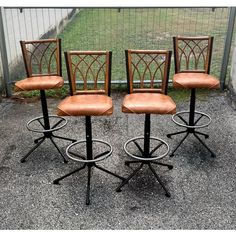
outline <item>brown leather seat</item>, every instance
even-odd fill
[[[173,100],[168,96],[163,94],[155,93],[133,93],[125,96],[122,106],[122,112],[127,113],[131,113],[142,114],[140,113],[147,114],[172,114],[176,113],[176,106]]]
[[[88,94],[90,95],[76,95],[65,98],[58,106],[58,110],[57,114],[61,116],[107,116],[112,114],[113,113],[113,109],[112,100],[109,96],[105,95],[92,95]]]
[[[60,76],[39,76],[35,77],[30,77],[16,82],[15,85],[15,90],[18,91],[22,91],[39,90],[43,90],[59,88],[63,86],[64,82],[63,78]]]
[[[176,88],[186,88],[190,89],[199,88],[216,89],[220,87],[220,83],[218,79],[217,80],[214,76],[204,73],[178,73],[174,75],[173,80],[173,86]]]

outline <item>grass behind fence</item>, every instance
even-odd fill
[[[172,37],[176,35],[209,35],[214,36],[213,56],[212,58],[211,73],[219,78],[227,25],[229,10],[225,8],[216,9],[208,8],[158,8],[120,9],[81,9],[74,18],[58,36],[62,39],[62,51],[73,50],[110,50],[113,52],[112,75],[112,80],[120,81],[125,80],[125,70],[124,49],[164,49],[173,50]],[[173,76],[174,70],[173,57],[172,62],[170,78]],[[65,65],[63,65],[63,74],[66,79],[66,74]]]

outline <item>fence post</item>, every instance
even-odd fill
[[[6,93],[6,96],[9,97],[11,96],[11,86],[9,72],[8,62],[6,46],[5,36],[4,31],[3,18],[2,11],[3,7],[0,7],[0,51],[2,64],[3,76],[3,81]]]
[[[228,27],[225,42],[223,56],[221,67],[220,80],[220,84],[221,90],[224,90],[225,86],[225,82],[227,71],[228,64],[230,53],[231,46],[233,34],[234,26],[235,21],[236,7],[231,7],[230,9],[230,13],[228,23]]]

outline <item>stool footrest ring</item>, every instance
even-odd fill
[[[38,133],[42,133],[53,132],[58,130],[62,128],[67,124],[67,120],[63,117],[62,117],[55,115],[50,115],[49,118],[49,122],[51,117],[52,118],[56,120],[55,124],[52,125],[50,129],[45,129],[43,121],[44,117],[42,116],[40,116],[30,120],[26,125],[28,130],[34,132]],[[39,126],[40,124],[42,128],[40,129],[36,129],[32,127],[31,127],[33,122],[34,123],[37,122],[38,122]]]
[[[193,113],[200,115],[200,117],[197,117],[199,118],[195,120],[194,125],[188,125],[190,124],[186,121],[184,119],[181,115],[186,114],[191,112],[188,110],[184,111],[182,111],[178,112],[172,116],[172,121],[179,126],[187,128],[194,128],[192,129],[202,128],[208,126],[211,122],[211,117],[207,114],[202,112],[196,111]],[[204,123],[206,124],[199,125],[195,125],[204,117],[208,119],[208,122]],[[182,123],[181,123],[175,119],[178,117],[180,117],[178,118],[184,122]]]
[[[109,143],[102,140],[97,139],[93,139],[92,141],[93,143],[96,142],[104,144],[109,148],[109,150],[97,155],[97,159],[96,157],[93,159],[87,159],[79,154],[78,155],[75,153],[70,151],[70,149],[76,145],[83,143],[86,143],[86,140],[80,140],[69,145],[66,149],[66,155],[71,159],[78,162],[87,163],[92,163],[104,160],[105,159],[111,155],[113,151],[112,148],[112,147]],[[73,155],[75,156],[72,156]]]
[[[149,157],[145,157],[144,155],[144,151],[140,152],[142,153],[142,156],[135,155],[130,153],[127,148],[128,144],[132,142],[136,143],[134,142],[137,140],[144,139],[143,135],[138,137],[136,137],[129,140],[124,144],[124,149],[127,155],[135,159],[137,159],[143,161],[152,161],[160,159],[166,156],[169,152],[169,145],[163,140],[159,138],[151,136],[150,139],[151,140],[155,140],[160,142],[160,144],[155,147],[149,154]],[[166,148],[166,151],[162,154],[158,156],[154,156],[152,155],[156,150],[162,146],[163,144]]]

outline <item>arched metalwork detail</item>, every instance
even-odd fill
[[[158,92],[166,94],[167,87],[168,81],[170,64],[171,52],[164,50],[126,50],[127,77],[129,86],[130,93],[135,92]],[[137,80],[139,82],[137,85]]]
[[[175,59],[175,63],[176,73],[183,72],[196,72],[209,73],[210,68],[210,64],[212,49],[213,37],[203,36],[205,37],[183,37],[179,36],[174,38]]]
[[[65,53],[66,59],[68,76],[71,88],[71,95],[79,94],[94,93],[106,94],[110,94],[110,89],[109,82],[111,78],[111,52],[107,51],[71,51]],[[82,81],[82,88],[76,85],[76,81]]]
[[[43,39],[45,40],[25,41],[20,41],[21,45],[27,73],[27,76],[30,77],[42,75],[57,75],[61,76],[61,46],[60,39]]]

